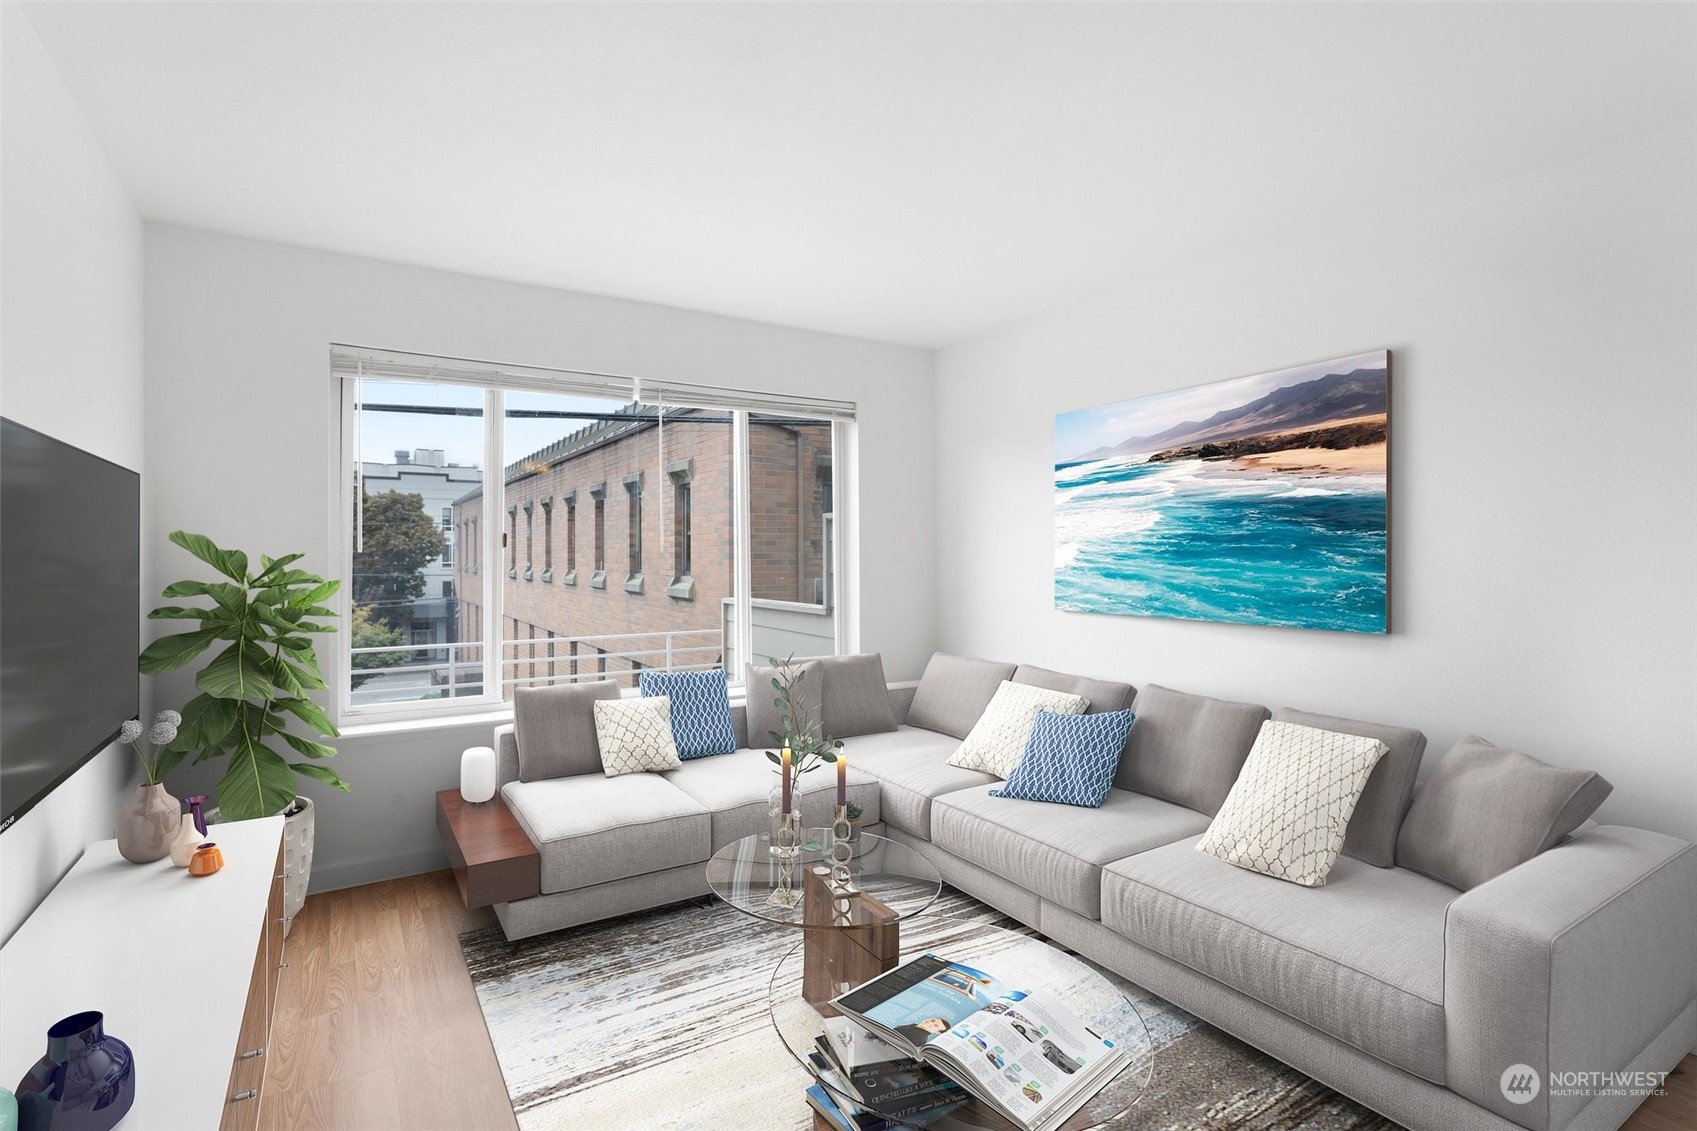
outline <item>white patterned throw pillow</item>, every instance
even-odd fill
[[[665,771],[680,768],[681,762],[671,729],[669,697],[651,696],[641,698],[598,700],[593,704],[596,732],[604,772],[609,777],[632,773]]]
[[[1236,866],[1311,887],[1322,886],[1342,849],[1347,825],[1371,771],[1389,747],[1380,740],[1269,720],[1262,726],[1243,769],[1216,817],[1197,845],[1197,850]]]
[[[1089,702],[1082,696],[1004,680],[961,745],[948,760],[950,765],[984,772],[1006,781],[1023,754],[1040,711],[1071,715],[1084,714]]]

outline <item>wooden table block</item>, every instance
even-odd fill
[[[532,897],[540,894],[540,853],[498,794],[488,802],[467,803],[456,789],[437,792],[437,823],[460,891],[468,909]]]
[[[839,911],[829,880],[829,869],[806,868],[803,881],[804,964],[803,969],[803,997],[825,1016],[837,1014],[827,1000],[892,968],[899,963],[900,944],[898,916],[880,901],[861,891],[846,896],[846,907]]]

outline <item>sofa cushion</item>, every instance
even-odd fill
[[[1323,886],[1343,846],[1346,830],[1369,775],[1388,747],[1381,740],[1283,722],[1265,722],[1239,777],[1197,848],[1232,865],[1309,887]]]
[[[634,774],[609,777],[597,774],[506,784],[502,797],[540,852],[541,890],[544,894],[567,891],[692,863],[704,862],[710,854],[710,816],[705,807],[657,774]]]
[[[1125,937],[1401,1069],[1441,1085],[1445,1079],[1444,923],[1454,890],[1405,869],[1379,869],[1349,857],[1340,857],[1323,888],[1303,888],[1240,869],[1195,851],[1196,837],[1108,864],[1102,872],[1102,922]]]
[[[1090,715],[1067,715],[1040,711],[1026,749],[1003,786],[993,792],[993,796],[1097,808],[1107,799],[1128,734],[1134,720],[1132,712],[1125,710]]]
[[[680,767],[663,775],[665,779],[703,806],[711,815],[713,851],[747,835],[770,833],[770,794],[780,778],[763,750],[743,749],[727,755],[683,762]],[[800,776],[799,804],[804,823],[808,828],[829,826],[834,812],[836,775],[833,767],[826,765]],[[848,772],[848,800],[861,806],[863,825],[876,824],[880,818],[880,790],[877,778],[856,768],[851,760]]]
[[[837,739],[894,731],[897,725],[879,653],[817,657],[822,670],[822,715],[824,734]]]
[[[600,773],[602,768],[593,710],[594,701],[620,698],[619,684],[609,679],[576,684],[537,688],[520,688],[514,693],[515,738],[518,754],[518,777],[525,782],[579,774]]]
[[[950,759],[951,764],[961,768],[981,771],[1005,780],[1023,756],[1039,712],[1047,711],[1057,714],[1082,715],[1087,704],[1083,696],[1004,680],[970,732]]]
[[[1269,712],[1265,707],[1189,694],[1150,684],[1140,690],[1133,704],[1137,716],[1115,784],[1118,788],[1143,793],[1213,816],[1227,796]]]
[[[1385,743],[1388,751],[1374,768],[1351,816],[1342,852],[1379,867],[1394,867],[1397,835],[1413,796],[1416,778],[1426,744],[1426,737],[1418,730],[1328,716],[1283,707],[1273,712],[1272,720],[1376,739]]]
[[[964,740],[978,720],[1003,681],[1011,679],[1016,670],[1014,665],[961,657],[939,652],[931,658],[916,690],[907,715],[907,725],[930,730]]]
[[[1473,888],[1556,845],[1595,811],[1612,790],[1612,785],[1595,772],[1553,766],[1471,735],[1456,744],[1416,794],[1400,832],[1397,847],[1397,863],[1462,890]]]
[[[933,801],[931,821],[933,843],[1076,913],[1100,919],[1102,864],[1201,833],[1208,825],[1207,817],[1171,803],[1121,790],[1112,790],[1101,808],[1087,809],[992,796],[995,784],[944,794]]]
[[[747,717],[747,745],[759,749],[777,749],[786,730],[783,716],[775,703],[781,694],[772,682],[780,676],[780,668],[773,666],[745,665],[745,693]],[[789,665],[790,669],[801,677],[791,692],[809,725],[809,730],[816,737],[820,734],[822,669],[818,661],[797,661]]]
[[[721,669],[701,671],[643,671],[639,673],[639,688],[643,697],[667,697],[670,702],[670,721],[674,740],[680,759],[692,759],[727,754],[738,748],[729,705],[726,673]]]
[[[956,739],[930,730],[902,726],[897,731],[847,739],[842,750],[848,756],[851,769],[865,771],[880,781],[880,813],[884,822],[914,836],[930,839],[932,799],[939,795],[977,785],[996,783],[991,775],[948,765],[948,759],[959,744]]]
[[[666,696],[596,701],[592,704],[603,771],[608,777],[673,769],[681,764],[670,724],[670,703]]]
[[[1032,665],[1020,664],[1012,677],[1012,682],[1080,695],[1089,703],[1085,714],[1109,713],[1123,709],[1130,704],[1134,690],[1131,684],[1101,680],[1061,673]]]

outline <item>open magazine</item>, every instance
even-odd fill
[[[907,1058],[915,1093],[943,1090],[939,1072],[1024,1131],[1049,1131],[1065,1121],[1131,1060],[1113,1039],[1093,1032],[1054,994],[1041,990],[1020,991],[983,972],[928,952],[832,1000],[833,1007]],[[878,1066],[865,1066],[846,1073],[853,1087],[861,1075],[875,1075]]]

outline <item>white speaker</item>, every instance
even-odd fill
[[[475,803],[487,802],[494,796],[496,785],[496,753],[491,747],[473,747],[465,750],[462,755],[460,792],[464,801]]]

